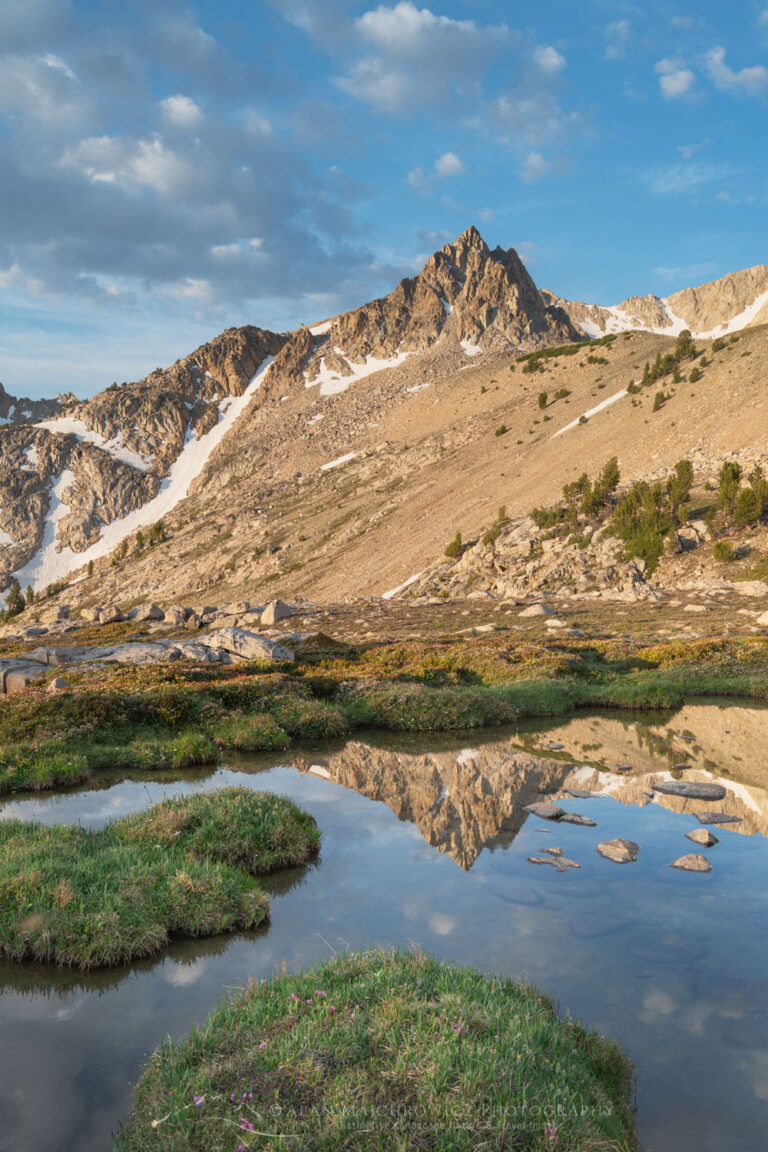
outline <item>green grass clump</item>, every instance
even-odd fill
[[[307,861],[317,850],[320,835],[312,818],[282,798],[240,789],[227,790],[166,801],[146,812],[115,823],[98,832],[58,825],[47,827],[34,823],[0,822],[0,956],[17,961],[30,960],[65,964],[84,969],[119,964],[158,952],[174,935],[204,936],[257,927],[269,916],[269,900],[253,876]]]
[[[340,956],[301,975],[272,977],[217,1008],[206,1023],[177,1044],[168,1043],[151,1058],[138,1085],[132,1116],[116,1138],[118,1152],[208,1152],[212,1149],[295,1147],[322,1150],[473,1152],[479,1148],[589,1152],[601,1148],[624,1152],[636,1148],[629,1103],[631,1072],[620,1048],[571,1019],[559,1020],[550,1001],[528,985],[440,962],[422,952],[379,951]]]
[[[211,795],[203,793],[170,798],[148,810],[128,817],[114,826],[115,834],[124,842],[184,849],[187,853],[262,874],[305,863],[318,850],[320,835],[314,819],[288,800],[267,792],[256,793],[246,788],[229,788],[215,793],[215,803],[211,803]]]
[[[290,740],[287,734],[269,713],[257,713],[235,716],[219,722],[214,729],[214,737],[223,748],[246,752],[251,751],[278,751],[288,747]]]

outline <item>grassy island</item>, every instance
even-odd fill
[[[531,987],[440,962],[425,953],[376,950],[359,955],[342,955],[305,973],[255,983],[214,1011],[205,1024],[177,1044],[168,1043],[151,1058],[139,1083],[132,1116],[115,1141],[120,1152],[240,1152],[244,1149],[311,1148],[320,1152],[423,1149],[458,1152],[492,1149],[630,1150],[636,1147],[629,1103],[632,1072],[618,1047],[570,1018],[560,1020],[548,999]]]
[[[94,833],[78,827],[0,821],[0,955],[13,960],[53,961],[85,969],[122,963],[160,951],[172,936],[204,936],[257,927],[269,917],[269,899],[254,877],[308,861],[316,852],[321,838],[313,819],[286,799],[245,789],[225,789],[218,792],[173,798]]]

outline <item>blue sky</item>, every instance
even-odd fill
[[[43,396],[72,388],[80,396],[170,362],[231,324],[251,323],[280,330],[316,320],[390,290],[401,276],[413,274],[430,252],[474,222],[491,245],[516,246],[538,284],[572,298],[612,304],[633,293],[662,295],[768,259],[766,250],[768,63],[768,0],[729,5],[553,0],[514,5],[488,1],[374,4],[343,0],[199,0],[1,0],[0,19],[0,377],[8,391]]]

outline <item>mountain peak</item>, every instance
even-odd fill
[[[446,244],[442,250],[447,253],[450,249],[456,252],[465,252],[473,250],[480,252],[487,252],[488,248],[486,243],[480,233],[474,225],[470,225],[452,244]]]

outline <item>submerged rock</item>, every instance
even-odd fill
[[[677,869],[695,872],[708,873],[712,871],[712,867],[708,859],[704,855],[692,853],[683,856],[672,862],[669,866]]]
[[[618,863],[635,862],[641,846],[627,839],[618,838],[611,841],[601,842],[597,847],[597,853],[609,860]]]
[[[546,855],[544,856],[531,856],[526,859],[529,863],[540,865],[550,865],[555,867],[556,871],[560,872],[564,872],[572,868],[581,869],[580,864],[563,856],[556,856]]]
[[[580,826],[597,827],[596,822],[590,818],[583,815],[566,811],[560,818],[560,823],[568,823]]]

